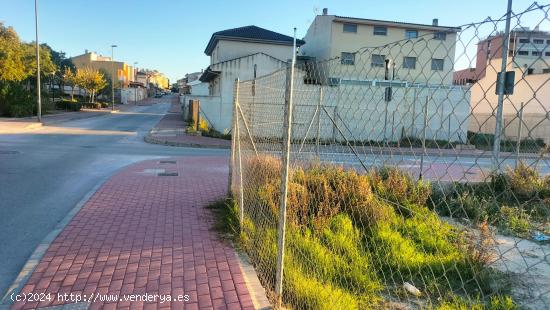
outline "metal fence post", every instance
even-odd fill
[[[422,151],[420,165],[419,179],[420,181],[423,177],[423,173],[424,159],[426,152],[426,129],[428,125],[428,108],[429,98],[427,95],[426,98],[424,108],[424,120],[422,132]]]
[[[320,157],[320,141],[321,121],[321,107],[323,99],[323,88],[324,87],[320,86],[319,94],[319,98],[317,110],[317,127],[316,144],[316,148],[317,156]]]
[[[235,136],[236,128],[236,114],[237,108],[236,110],[236,105],[238,101],[238,96],[239,78],[235,79],[234,92],[233,105],[232,110],[233,108],[232,115],[233,115],[232,122],[232,127],[231,132],[232,136],[231,143],[230,157],[228,181],[228,194],[232,196],[232,180],[233,170],[235,163],[235,152],[236,140]]]
[[[500,153],[500,146],[502,130],[503,106],[504,95],[505,79],[505,74],[507,67],[507,60],[509,45],[511,12],[512,8],[512,0],[508,0],[506,18],[505,31],[503,35],[502,58],[502,62],[501,66],[500,77],[498,84],[496,85],[498,93],[498,99],[495,130],[493,149],[493,157],[494,161],[493,166],[493,170],[499,172],[500,170],[500,165],[499,161]]]
[[[239,172],[239,218],[241,230],[242,230],[242,225],[244,218],[244,195],[243,184],[242,161],[240,135],[239,115],[240,114],[236,113],[236,130],[237,150],[238,154]],[[238,85],[237,87],[237,94],[238,92]],[[238,101],[237,104],[238,106]]]
[[[288,188],[289,165],[292,133],[293,96],[294,80],[294,69],[296,58],[296,28],[294,28],[294,36],[292,60],[290,65],[287,69],[286,76],[285,99],[285,105],[284,134],[282,158],[281,194],[281,203],[279,213],[278,242],[278,248],[276,274],[275,293],[276,293],[279,305],[282,303],[283,277],[284,256],[286,221],[286,212]]]
[[[518,116],[519,121],[517,134],[516,149],[516,153],[515,166],[517,169],[519,162],[520,151],[521,145],[522,128],[523,120],[523,112],[524,104],[525,103],[521,102],[520,111],[519,109]]]

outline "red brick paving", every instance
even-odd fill
[[[213,219],[208,209],[202,208],[209,203],[225,196],[227,187],[227,157],[187,157],[176,159],[177,164],[148,161],[132,165],[110,179],[98,190],[53,242],[23,288],[22,292],[46,293],[103,294],[189,294],[189,302],[159,303],[145,302],[92,303],[90,308],[148,309],[153,308],[194,309],[253,309],[252,299],[246,286],[235,251],[226,243],[218,239],[217,234],[210,229]],[[26,309],[65,303],[54,301],[41,303],[16,303],[13,307]],[[163,169],[167,172],[177,172],[179,176],[157,176],[158,171],[149,169]]]
[[[224,148],[230,148],[231,144],[230,140],[221,139],[209,137],[189,135],[185,133],[185,129],[187,126],[183,119],[181,108],[176,96],[174,97],[169,111],[159,122],[151,132],[146,139],[147,142],[161,144],[176,146],[199,147]],[[168,130],[170,134],[166,134]]]

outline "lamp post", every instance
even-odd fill
[[[112,53],[111,64],[112,62],[112,76],[111,80],[112,92],[112,111],[114,111],[114,85],[116,77],[114,66],[114,48],[118,46],[116,45],[111,45]]]
[[[36,53],[37,75],[37,118],[38,122],[41,122],[41,90],[40,67],[40,56],[39,52],[40,46],[39,48],[38,31],[38,0],[35,0],[35,37],[36,35],[35,41]]]
[[[136,65],[139,63],[137,62],[132,63],[134,64],[134,79],[135,85],[134,83],[135,89],[135,98],[134,102],[136,106],[137,104],[137,86],[138,88],[137,83],[137,69]]]

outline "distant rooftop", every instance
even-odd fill
[[[437,24],[439,20],[434,19],[432,24],[424,24],[404,22],[396,21],[392,21],[372,19],[353,17],[346,16],[332,15],[336,21],[350,21],[352,20],[356,22],[361,23],[377,25],[395,25],[400,26],[404,28],[416,28],[432,30],[445,30],[449,32],[457,32],[462,29],[459,27],[445,26],[441,26]]]
[[[267,43],[285,45],[293,45],[293,38],[289,36],[252,25],[242,27],[224,30],[216,32],[213,34],[204,51],[206,55],[210,56],[219,39],[238,41]],[[296,39],[297,47],[306,43],[303,40]]]

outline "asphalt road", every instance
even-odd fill
[[[122,167],[138,161],[173,156],[215,155],[228,154],[228,150],[219,150],[182,148],[148,144],[143,141],[143,137],[160,119],[170,107],[169,98],[164,102],[150,106],[137,106],[131,111],[66,122],[30,131],[13,134],[0,134],[0,293],[4,293],[20,271],[27,259],[43,239],[88,192]]]

